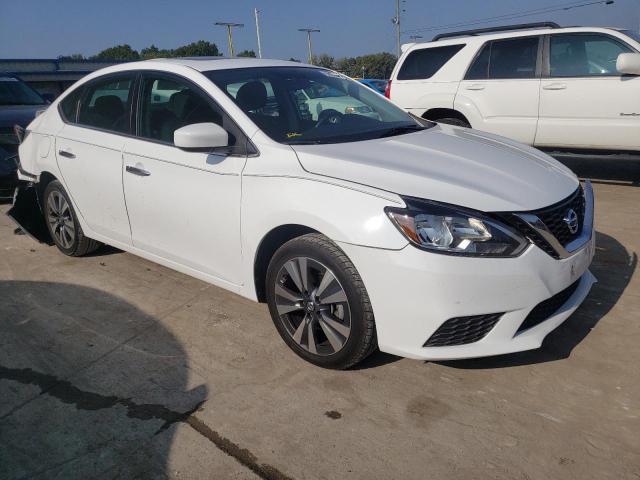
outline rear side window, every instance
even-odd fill
[[[65,97],[60,103],[60,111],[63,118],[66,122],[72,123],[76,123],[77,117],[78,103],[83,89],[82,87],[76,89]]]
[[[469,80],[492,79],[521,79],[536,78],[536,71],[539,43],[539,37],[527,37],[493,41],[486,43],[467,72],[465,79]]]
[[[459,45],[453,45],[415,50],[409,54],[402,65],[397,77],[398,80],[429,79],[437,72],[457,53],[466,45],[462,44]]]
[[[128,75],[120,77],[96,80],[85,87],[80,102],[78,114],[78,121],[80,125],[102,129],[120,133],[130,133],[130,110],[133,92],[134,76]]]

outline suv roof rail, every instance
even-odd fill
[[[433,37],[432,41],[436,41],[447,38],[451,38],[461,36],[471,36],[480,34],[497,32],[541,28],[550,28],[554,29],[561,28],[561,26],[554,22],[539,22],[535,23],[529,23],[486,28],[461,31],[439,34]]]

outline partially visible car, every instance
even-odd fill
[[[12,199],[14,189],[17,184],[17,178],[16,174],[17,164],[16,158],[18,151],[19,140],[15,130],[16,125],[24,128],[35,118],[37,113],[48,106],[47,100],[15,75],[0,72],[0,204]]]
[[[389,80],[377,79],[362,79],[358,79],[359,82],[379,93],[384,95]]]
[[[346,114],[360,115],[378,120],[380,119],[379,114],[368,105],[358,100],[354,97],[336,89],[325,85],[315,84],[296,90],[296,94],[300,103],[306,106],[311,115],[311,120],[316,121],[327,118],[329,122],[335,123],[339,116]]]

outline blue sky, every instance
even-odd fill
[[[395,50],[394,29],[390,20],[395,12],[395,0],[232,0],[184,0],[167,2],[162,0],[113,0],[97,2],[93,0],[0,0],[0,58],[49,58],[64,54],[81,53],[89,56],[116,44],[127,43],[137,50],[153,44],[161,48],[171,48],[202,39],[214,42],[227,54],[226,32],[221,28],[212,26],[215,21],[233,21],[246,24],[244,28],[234,31],[235,50],[256,49],[253,7],[261,9],[263,56],[273,58],[306,58],[306,40],[303,33],[296,31],[301,27],[317,27],[322,31],[314,36],[314,53],[328,53],[336,57]],[[403,30],[468,21],[487,17],[567,4],[567,0],[404,0]],[[590,25],[617,26],[639,30],[640,0],[615,0],[615,4],[607,6],[599,5],[512,20],[507,23],[553,20],[565,25]],[[425,32],[423,37],[430,38],[435,32]]]

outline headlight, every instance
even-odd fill
[[[385,211],[397,228],[417,247],[439,253],[470,256],[505,257],[516,257],[529,245],[526,239],[506,225],[479,212],[433,202],[410,198],[404,198],[407,209],[387,207]]]

